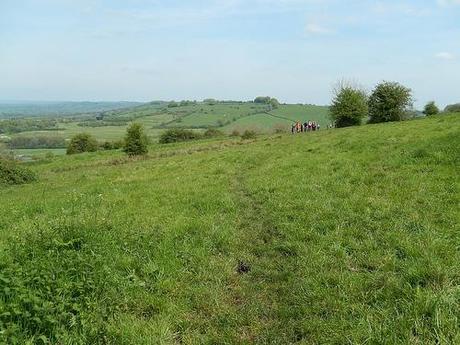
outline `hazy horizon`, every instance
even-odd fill
[[[419,110],[427,101],[434,100],[441,106],[459,102],[458,83],[460,79],[460,23],[460,0],[387,1],[289,0],[241,0],[171,1],[138,0],[131,2],[98,0],[25,0],[20,3],[8,0],[0,3],[0,42],[6,49],[0,53],[0,98],[7,100],[69,102],[93,101],[102,102],[172,100],[213,98],[225,100],[249,100],[260,95],[269,95],[287,103],[329,104],[333,85],[340,79],[354,80],[369,91],[381,80],[397,81],[411,88],[416,101],[415,106]]]

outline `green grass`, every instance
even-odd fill
[[[263,133],[269,132],[275,129],[287,132],[291,131],[291,126],[294,122],[299,121],[302,123],[309,121],[316,121],[325,129],[330,122],[328,115],[328,108],[323,106],[303,105],[280,105],[280,107],[271,111],[268,113],[254,114],[254,115],[242,118],[225,126],[224,130],[230,132],[234,130],[243,131],[247,128],[255,129]]]
[[[193,127],[199,126],[206,127],[221,127],[227,123],[235,121],[239,119],[255,113],[259,113],[267,110],[268,106],[250,103],[244,103],[242,104],[222,104],[210,105],[200,104],[195,106],[191,109],[191,113],[170,124],[170,126]]]
[[[248,141],[226,139],[153,146],[147,159],[127,159],[120,151],[58,157],[29,165],[40,176],[37,183],[5,188],[0,195],[0,340],[7,343],[124,344],[460,344],[459,189],[460,116],[451,115],[404,122],[318,132],[307,135],[262,136]],[[238,273],[240,263],[250,269],[248,273]]]
[[[231,133],[234,129],[242,133],[246,129],[250,129],[255,130],[258,132],[264,133],[278,127],[286,132],[290,132],[292,122],[282,119],[270,116],[270,115],[264,113],[262,114],[257,114],[242,118],[239,120],[228,125],[223,128],[226,132]]]
[[[309,121],[315,121],[319,123],[324,128],[330,123],[328,107],[324,106],[306,105],[284,105],[276,109],[271,112],[273,115],[286,118],[292,121],[300,121],[303,123]]]

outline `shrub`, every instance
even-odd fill
[[[436,105],[434,101],[431,101],[425,105],[423,113],[428,116],[436,115],[439,113],[439,109]]]
[[[343,83],[340,83],[338,87],[334,90],[334,94],[331,107],[330,105],[330,117],[335,123],[337,127],[347,127],[361,124],[363,118],[368,117],[368,102],[366,93],[358,87],[354,87]]]
[[[163,132],[161,136],[160,135],[159,143],[163,144],[170,143],[186,141],[193,140],[201,138],[200,134],[194,131],[185,129],[170,129],[164,132]]]
[[[105,141],[101,143],[100,144],[100,148],[104,150],[117,150],[123,147],[124,145],[124,141],[122,140],[118,140],[116,141]]]
[[[206,138],[210,138],[223,136],[224,134],[223,132],[217,129],[211,128],[210,128],[206,130],[203,135]]]
[[[71,140],[67,148],[67,154],[76,154],[86,152],[93,152],[97,151],[98,147],[98,142],[94,137],[87,133],[81,133],[74,136]]]
[[[0,157],[0,184],[17,185],[32,182],[36,180],[36,175],[30,170],[24,167],[19,165],[12,160],[6,159]]]
[[[107,150],[112,150],[113,148],[112,142],[108,141],[105,141],[99,144],[100,149]]]
[[[125,139],[124,151],[130,156],[143,155],[148,154],[148,139],[145,133],[142,125],[137,123],[133,123],[128,127]]]
[[[376,86],[369,99],[369,112],[370,118],[369,122],[374,123],[396,121],[403,121],[407,116],[409,108],[412,106],[412,90],[396,82],[382,82]]]
[[[247,140],[256,138],[257,134],[254,130],[248,130],[250,129],[246,130],[245,130],[241,137],[243,140]]]

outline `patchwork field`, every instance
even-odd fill
[[[402,122],[299,134],[263,135],[248,141],[228,138],[167,145],[152,144],[148,158],[128,159],[120,152],[102,152],[40,160],[28,165],[39,177],[38,181],[24,186],[1,187],[0,200],[0,343],[111,344],[460,344],[460,257],[459,214],[460,116],[456,114]],[[303,108],[281,108],[272,113],[297,119]],[[265,115],[253,115],[235,120],[261,123]],[[321,108],[304,115],[321,122]]]
[[[123,139],[129,124],[133,122],[141,123],[145,129],[152,142],[157,142],[162,132],[169,128],[182,128],[202,131],[208,128],[216,128],[228,133],[235,131],[242,132],[247,129],[252,129],[262,133],[272,133],[276,131],[282,131],[289,132],[292,123],[299,120],[303,122],[311,120],[319,122],[325,129],[330,122],[328,115],[328,107],[308,105],[281,105],[276,109],[271,109],[268,105],[249,102],[189,102],[182,105],[178,103],[173,108],[165,102],[153,102],[126,108],[109,110],[82,115],[69,116],[57,119],[57,126],[51,130],[42,130],[22,131],[18,133],[6,133],[11,137],[50,137],[57,136],[67,140],[79,133],[89,133],[101,142],[108,141],[115,141]],[[43,154],[43,147],[36,151],[30,149],[25,153],[31,157]],[[0,134],[2,124],[0,121]],[[101,120],[96,119],[101,116]]]

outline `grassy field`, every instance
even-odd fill
[[[243,103],[241,104],[227,104],[205,105],[197,105],[191,114],[181,118],[177,121],[170,124],[170,126],[192,127],[197,126],[218,127],[222,127],[228,122],[232,122],[250,115],[260,113],[269,109],[266,105],[262,105],[250,103]]]
[[[288,119],[292,121],[300,121],[303,123],[307,121],[315,121],[319,123],[324,129],[331,122],[329,118],[329,111],[328,107],[324,106],[306,105],[284,105],[270,112],[273,116],[282,117]]]
[[[58,157],[29,165],[39,175],[39,181],[29,185],[2,188],[0,196],[0,342],[11,344],[41,343],[68,344],[460,344],[460,262],[459,210],[460,118],[458,114],[404,122],[303,134],[262,136],[254,140],[225,139],[153,146],[146,159],[127,159],[120,151]]]
[[[236,130],[241,132],[248,128],[254,129],[262,133],[266,133],[272,131],[275,129],[287,132],[291,131],[291,125],[297,121],[301,121],[303,123],[309,121],[317,121],[325,130],[330,122],[329,117],[328,107],[308,105],[281,105],[280,107],[271,111],[256,114],[238,119],[238,120],[224,127],[225,132]]]

